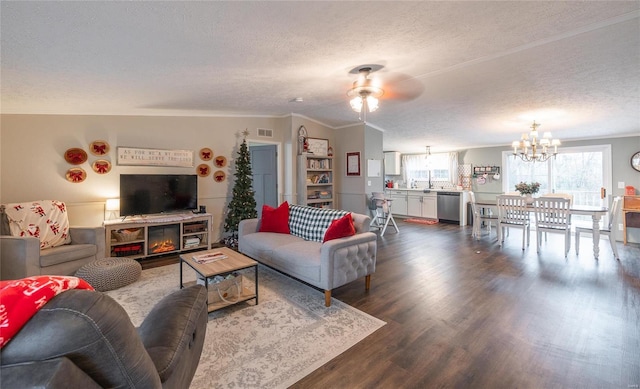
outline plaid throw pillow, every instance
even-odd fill
[[[333,220],[341,218],[349,212],[341,210],[316,208],[312,207],[295,205],[290,205],[289,210],[289,226],[291,234],[307,240],[322,242],[326,231]]]

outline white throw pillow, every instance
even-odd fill
[[[43,249],[67,244],[71,242],[69,232],[69,224],[66,206],[64,202],[52,200],[40,200],[32,202],[8,204],[5,205],[5,211],[9,220],[11,235],[20,237],[27,236],[35,237],[40,239],[40,248]]]

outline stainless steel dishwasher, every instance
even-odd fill
[[[460,192],[447,192],[437,191],[437,212],[439,220],[445,222],[452,222],[459,223],[460,219]]]

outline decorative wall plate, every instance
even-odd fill
[[[83,182],[86,178],[86,173],[84,169],[76,167],[77,168],[70,168],[66,173],[66,177],[67,181],[74,183],[78,183]]]
[[[203,148],[199,151],[199,155],[202,161],[210,161],[213,157],[213,151],[209,148]]]
[[[225,167],[227,163],[227,161],[226,157],[222,156],[218,156],[216,157],[215,158],[214,163],[216,167]]]
[[[225,180],[226,176],[226,175],[223,171],[219,170],[215,172],[214,171],[213,177],[215,182],[221,182]]]
[[[111,169],[112,166],[110,161],[105,160],[101,159],[102,160],[97,160],[93,162],[92,167],[95,172],[99,174],[104,174],[108,173]]]
[[[87,161],[87,154],[83,149],[79,148],[70,148],[65,152],[64,157],[67,162],[74,165],[78,165],[83,163]]]
[[[99,140],[92,142],[89,146],[89,150],[93,155],[100,156],[106,155],[110,150],[110,148],[109,144],[105,141],[101,140]]]
[[[211,170],[210,166],[206,164],[201,164],[197,166],[196,171],[199,177],[206,177],[210,174]]]

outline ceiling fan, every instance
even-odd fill
[[[370,79],[369,76],[372,70],[368,65],[358,70],[358,79],[354,81],[351,89],[347,91],[347,95],[352,98],[350,101],[351,106],[353,110],[360,113],[364,108],[365,111],[373,112],[378,109],[378,98],[384,94],[384,90],[380,87],[378,79]]]
[[[383,76],[386,80],[383,87],[382,77],[372,77],[372,73],[382,70],[385,65],[360,65],[348,72],[359,76],[353,83],[351,88],[347,92],[347,96],[351,97],[350,104],[352,109],[360,114],[364,113],[365,119],[367,111],[372,113],[379,108],[379,99],[384,96],[387,99],[391,99],[405,101],[412,100],[419,96],[424,89],[421,83],[411,76],[399,74],[387,73]]]

